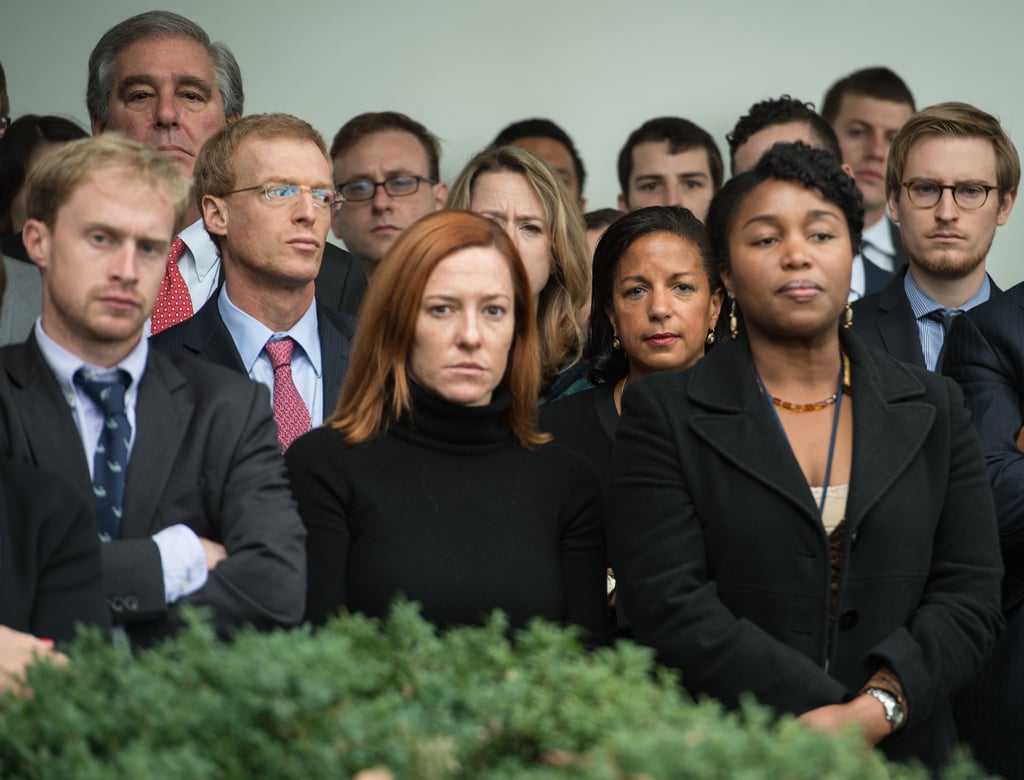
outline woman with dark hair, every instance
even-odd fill
[[[589,377],[596,387],[541,408],[542,429],[554,434],[555,440],[582,453],[591,459],[601,475],[606,475],[619,415],[622,392],[627,384],[651,373],[687,368],[699,360],[714,339],[714,330],[723,299],[721,282],[704,225],[687,209],[670,206],[656,206],[635,210],[613,222],[599,242],[594,256],[592,301],[586,357],[591,367]]]
[[[512,146],[485,149],[469,161],[453,185],[447,203],[448,207],[476,212],[499,224],[513,240],[527,273],[537,319],[541,365],[541,402],[545,403],[584,387],[585,364],[580,361],[585,340],[578,319],[590,293],[591,271],[583,224],[577,205],[560,177],[542,160],[524,149]]]
[[[859,192],[828,153],[793,144],[774,146],[752,171],[730,180],[712,201],[707,223],[730,301],[732,335],[689,371],[656,375],[627,389],[612,459],[607,535],[620,593],[637,639],[655,648],[661,661],[678,670],[687,689],[737,707],[744,693],[823,732],[852,726],[894,759],[915,758],[940,767],[956,743],[948,698],[977,672],[1002,625],[999,598],[1001,569],[993,506],[979,444],[954,383],[866,348],[843,327],[853,253],[858,245],[863,221]]]
[[[87,137],[87,133],[74,122],[58,116],[42,116],[30,114],[20,117],[11,123],[5,135],[0,138],[0,239],[19,233],[25,221],[24,184],[28,174],[35,162],[56,144]]]
[[[298,439],[286,454],[293,491],[308,532],[307,618],[320,624],[341,608],[382,616],[399,593],[422,604],[424,615],[440,625],[479,623],[496,607],[505,611],[515,627],[537,616],[581,626],[595,639],[603,634],[604,568],[601,486],[584,459],[553,444],[534,426],[539,379],[537,332],[528,278],[511,239],[494,222],[464,211],[441,211],[425,217],[403,232],[376,270],[363,305],[349,369],[337,410],[325,426]]]

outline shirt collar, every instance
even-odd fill
[[[205,227],[203,220],[199,219],[181,231],[179,235],[194,259],[198,276],[202,280],[210,271],[215,270],[220,260],[219,251]]]
[[[73,382],[74,374],[82,368],[102,374],[117,369],[122,369],[130,375],[132,381],[129,387],[129,393],[136,393],[144,373],[148,356],[148,339],[140,337],[139,342],[123,360],[115,366],[110,368],[98,366],[85,361],[59,344],[46,334],[38,318],[35,324],[34,334],[44,359],[53,372],[65,396],[69,397],[74,395]]]
[[[301,318],[289,330],[282,332],[274,332],[259,321],[233,304],[229,298],[226,285],[221,288],[217,303],[219,312],[234,341],[246,372],[251,374],[254,365],[265,345],[272,338],[277,339],[290,336],[302,350],[312,366],[317,377],[322,376],[322,364],[315,297]]]
[[[873,225],[863,230],[862,237],[862,241],[869,244],[878,251],[889,256],[895,256],[896,252],[893,244],[889,218],[884,216]]]
[[[908,269],[904,276],[904,290],[916,319],[920,320],[936,310],[943,311],[947,308],[935,301],[920,288]],[[962,311],[967,311],[988,300],[990,296],[991,287],[989,278],[986,273],[978,290],[966,301],[962,305],[950,308]]]

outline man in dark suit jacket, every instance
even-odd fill
[[[950,332],[942,370],[962,386],[966,405],[979,432],[994,495],[1005,571],[1002,593],[1002,604],[1008,625],[989,660],[976,679],[954,700],[958,731],[988,771],[1008,778],[1024,776],[1024,742],[1019,738],[1024,731],[1024,535],[1024,457],[1021,432],[1024,420],[1024,284],[1018,284],[993,300],[960,317]]]
[[[271,389],[284,447],[295,437],[283,429],[295,411],[280,400],[296,389],[304,406],[304,430],[320,424],[333,410],[348,363],[353,326],[314,301],[314,284],[336,197],[323,138],[308,123],[283,113],[246,117],[220,131],[207,142],[195,166],[195,193],[203,208],[206,227],[220,249],[225,279],[221,290],[194,317],[152,337],[151,344],[170,353],[191,353],[244,373]],[[284,341],[293,344],[288,378],[274,368],[275,344]]]
[[[95,504],[105,543],[101,546],[105,591],[115,624],[123,625],[132,639],[144,643],[167,635],[179,625],[181,605],[205,606],[222,634],[245,623],[264,628],[295,625],[302,617],[305,592],[304,533],[289,491],[265,388],[236,374],[188,357],[171,358],[152,352],[142,334],[163,278],[167,246],[185,215],[188,183],[172,160],[145,146],[112,134],[66,144],[44,159],[29,189],[25,246],[43,274],[43,313],[27,342],[0,349],[0,453],[58,471]],[[116,410],[107,405],[117,386],[124,400]]]
[[[904,124],[893,140],[886,177],[889,210],[899,229],[909,260],[908,268],[881,291],[853,304],[853,328],[869,346],[887,352],[904,361],[936,371],[949,323],[958,315],[986,301],[999,290],[985,272],[985,259],[997,227],[1005,223],[1012,209],[1020,176],[1020,165],[1016,150],[996,118],[968,104],[946,103],[923,109]]]

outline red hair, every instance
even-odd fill
[[[520,444],[530,447],[545,443],[550,437],[536,430],[536,410],[540,386],[540,349],[528,278],[517,250],[505,232],[492,221],[466,211],[446,210],[429,214],[405,230],[383,258],[373,276],[362,305],[348,373],[337,408],[327,423],[341,432],[350,445],[369,440],[385,429],[389,421],[398,419],[410,409],[409,356],[423,295],[429,278],[440,262],[458,251],[472,247],[492,247],[508,262],[514,290],[514,334],[503,384],[508,387],[512,400],[505,419]]]

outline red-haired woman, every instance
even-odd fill
[[[424,616],[440,625],[479,623],[494,608],[504,609],[515,627],[536,616],[579,625],[597,637],[604,629],[604,549],[600,482],[580,457],[551,443],[534,425],[540,375],[537,331],[528,278],[512,241],[496,223],[466,212],[446,211],[429,215],[405,231],[379,265],[365,299],[347,380],[338,407],[326,425],[297,440],[286,454],[292,485],[308,535],[308,619],[320,624],[340,608],[381,616],[399,594],[422,604]]]

